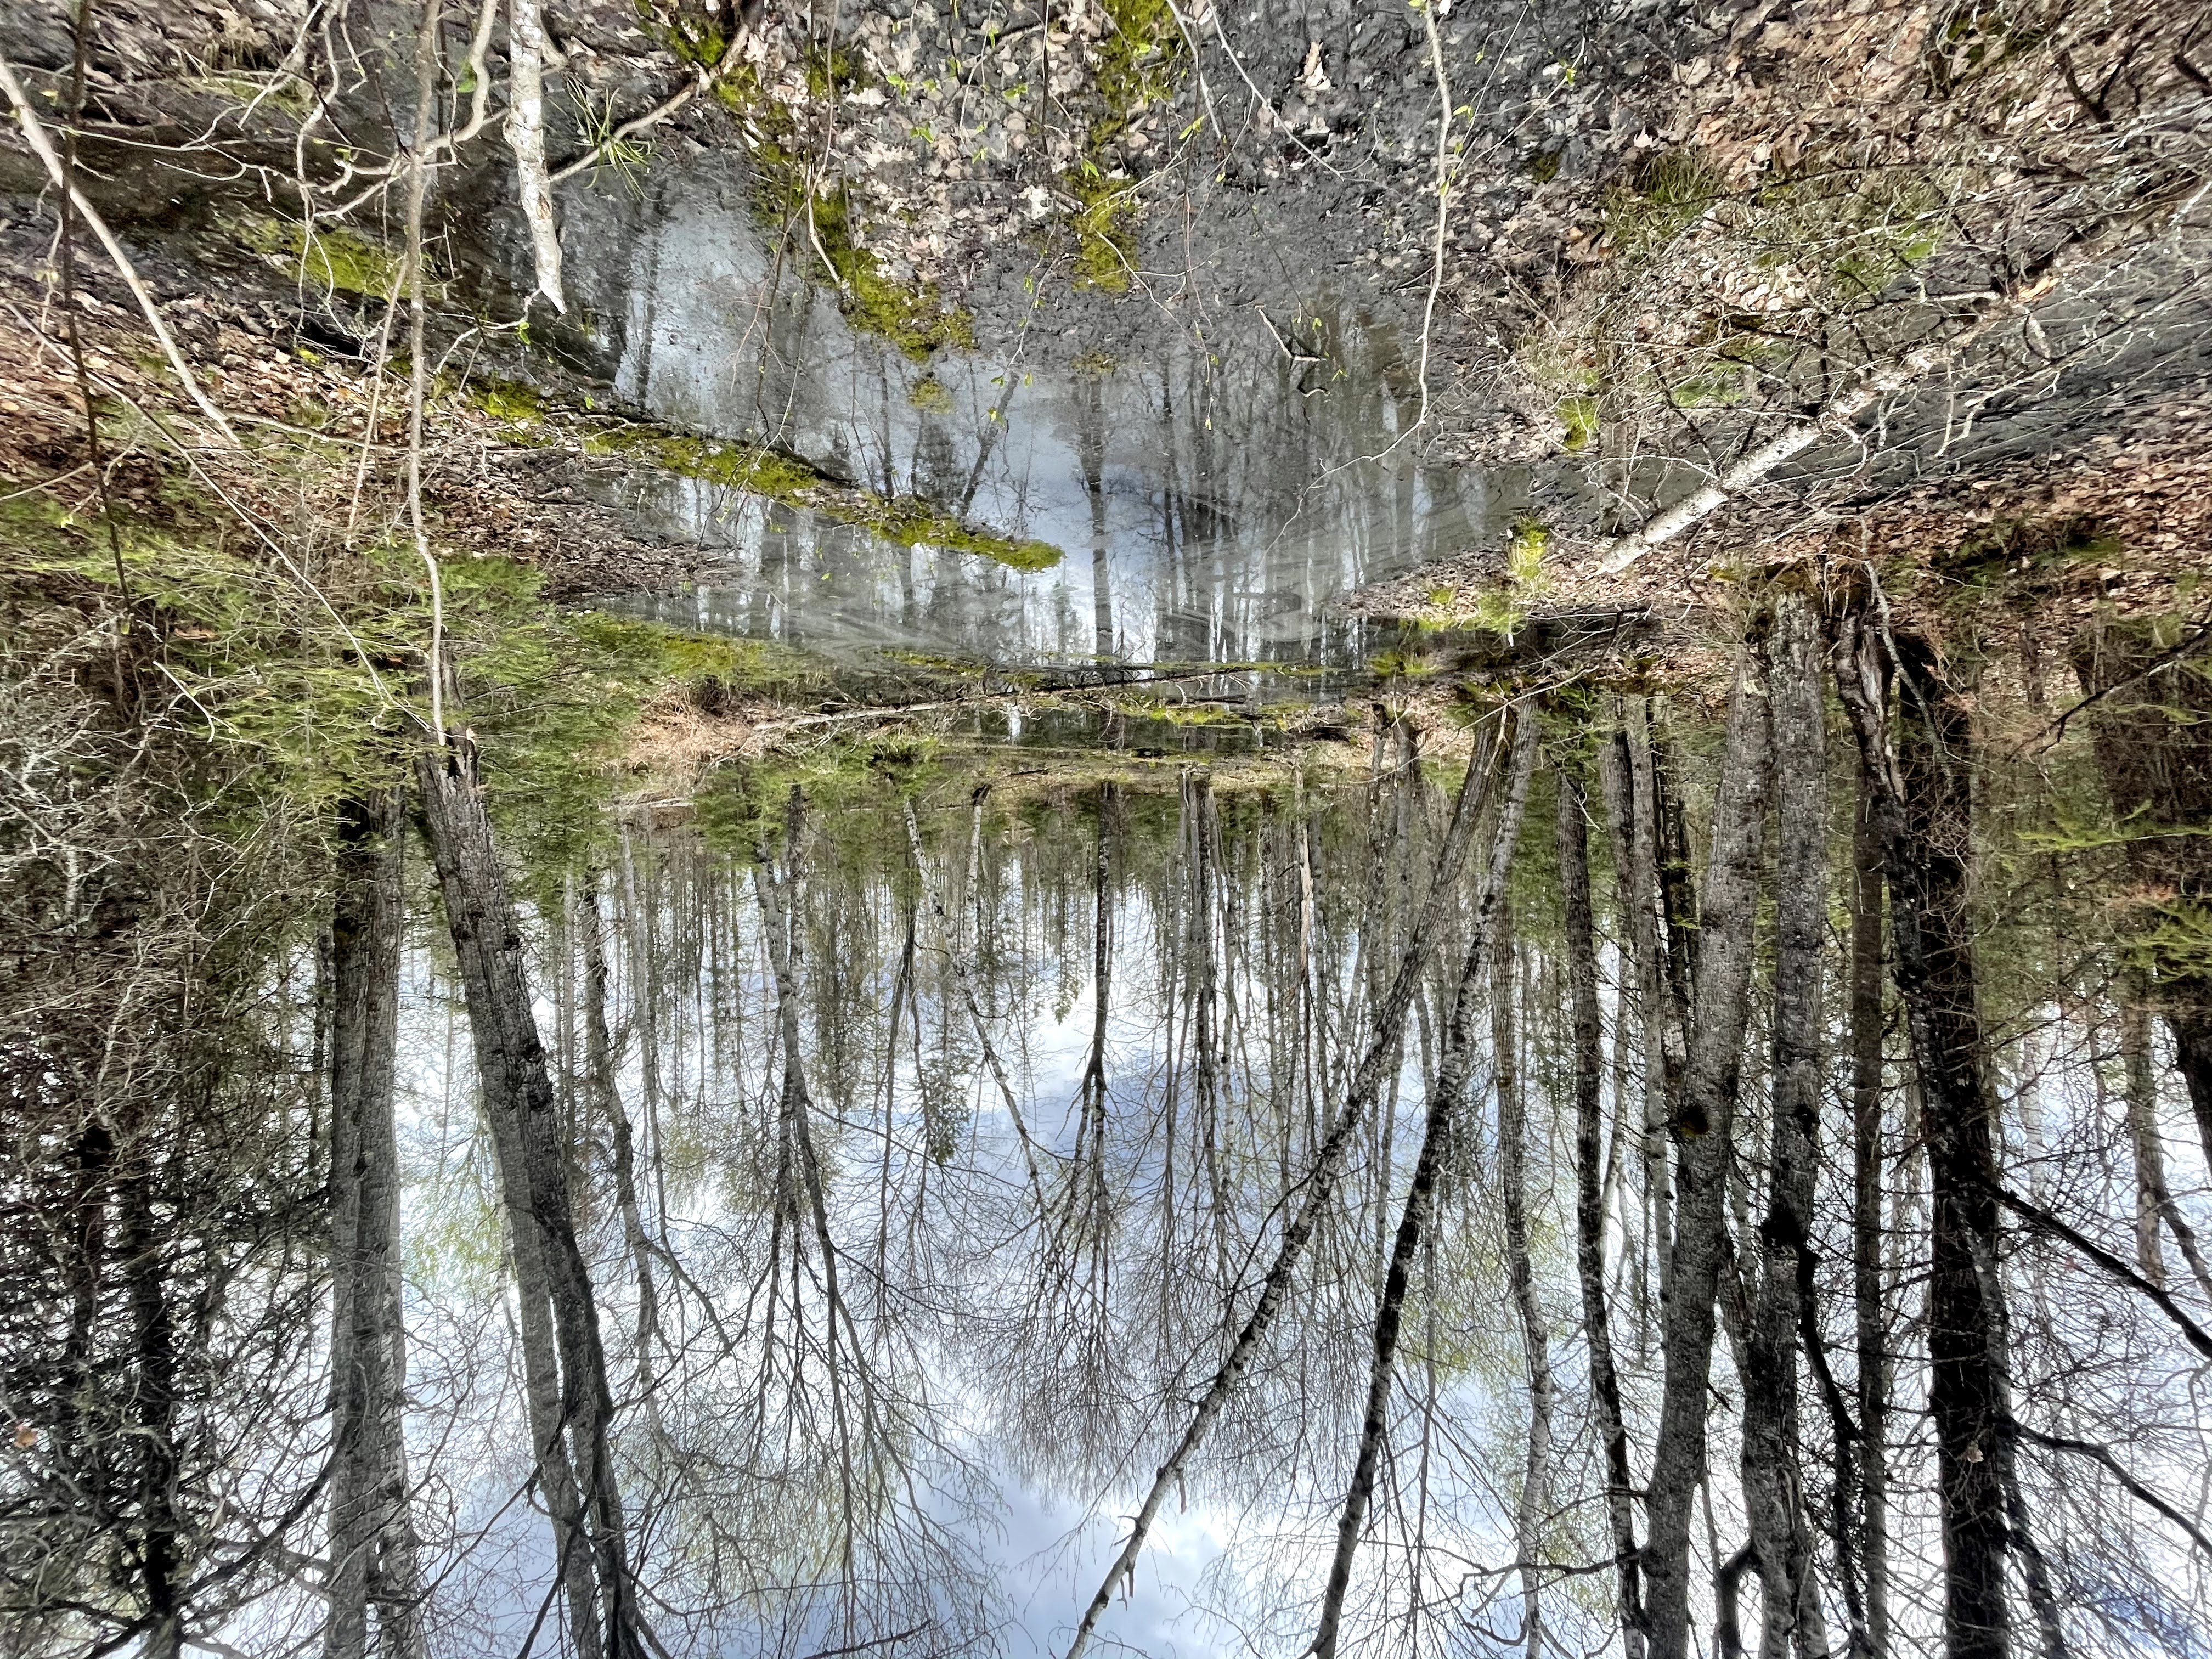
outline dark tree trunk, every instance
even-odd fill
[[[167,1231],[156,1212],[157,1182],[151,1147],[141,1146],[118,1186],[118,1255],[126,1267],[133,1361],[129,1387],[129,1443],[120,1469],[135,1475],[133,1535],[145,1624],[147,1659],[181,1659],[185,1634],[179,1585],[186,1570],[177,1502],[178,1354],[174,1316],[167,1290],[172,1267]]]
[[[399,1188],[393,1097],[404,909],[401,824],[396,789],[340,805],[331,959],[331,1206],[332,1468],[330,1498],[330,1613],[324,1648],[330,1659],[356,1659],[367,1650],[369,1606],[377,1607],[380,1650],[394,1659],[422,1652],[416,1552],[410,1509],[404,1436],[404,1352],[398,1219]]]
[[[1850,1030],[1852,1050],[1854,1298],[1859,1413],[1859,1557],[1863,1574],[1864,1632],[1853,1631],[1853,1649],[1880,1659],[1888,1652],[1887,1478],[1886,1444],[1890,1376],[1883,1287],[1884,1195],[1882,1180],[1883,1084],[1883,851],[1878,811],[1866,775],[1862,770],[1854,836]]]
[[[1806,597],[1790,592],[1776,599],[1769,698],[1778,820],[1772,1109],[1767,1204],[1759,1231],[1744,1376],[1741,1464],[1751,1547],[1762,1585],[1760,1659],[1826,1659],[1826,1638],[1803,1493],[1797,1376],[1797,1334],[1805,1310],[1800,1287],[1807,1278],[1818,1154],[1818,1116],[1821,1092],[1822,970],[1826,917],[1826,808],[1824,703],[1818,628]]]
[[[1944,1643],[1948,1659],[2002,1659],[2009,1649],[2010,1618],[2006,1584],[2009,1534],[2004,1494],[2011,1461],[2005,1311],[1999,1267],[1994,1131],[1977,1004],[1968,898],[1972,724],[1966,702],[1941,675],[1932,650],[1910,637],[1896,641],[1901,738],[1892,759],[1880,699],[1881,647],[1863,615],[1853,613],[1841,622],[1837,674],[1881,811],[1896,984],[1911,1026],[1934,1206],[1929,1298],[1929,1412],[1936,1430],[1945,1570]]]
[[[1607,1308],[1604,1259],[1605,1207],[1600,1165],[1604,1137],[1599,1112],[1601,1073],[1600,1008],[1583,791],[1579,777],[1563,767],[1559,780],[1558,838],[1571,1012],[1576,1113],[1577,1255],[1592,1402],[1604,1462],[1607,1517],[1613,1544],[1625,1659],[1644,1659],[1644,1626],[1632,1507],[1633,1486]]]
[[[2212,1163],[2212,1015],[2193,1006],[2170,1009],[2166,1019],[2176,1047],[2176,1063],[2185,1078],[2200,1138],[2208,1163]]]
[[[592,1284],[575,1236],[559,1113],[525,975],[523,941],[488,817],[472,747],[464,733],[417,761],[417,780],[450,932],[460,971],[486,1113],[494,1127],[524,1314],[526,1370],[532,1305],[550,1307],[558,1369],[557,1415],[548,1431],[539,1388],[532,1389],[533,1431],[565,1576],[581,1570],[569,1579],[572,1607],[582,1601],[574,1634],[580,1650],[634,1659],[644,1653],[610,1442],[612,1407]],[[575,1492],[575,1522],[564,1529],[559,1513],[562,1430],[565,1425]]]
[[[1656,1659],[1683,1659],[1688,1650],[1691,1522],[1695,1492],[1705,1474],[1710,1382],[1718,1290],[1728,1255],[1727,1194],[1732,1135],[1745,1035],[1769,763],[1766,703],[1747,659],[1740,665],[1731,705],[1713,820],[1713,850],[1701,899],[1692,1019],[1680,1095],[1669,1129],[1678,1151],[1678,1200],[1671,1272],[1662,1293],[1664,1376],[1661,1416],[1649,1492],[1650,1540],[1644,1555],[1651,1651]]]

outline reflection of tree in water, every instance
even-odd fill
[[[2191,1455],[2204,1173],[2149,1015],[2189,1013],[2197,725],[2169,639],[2084,642],[2085,708],[2057,759],[1987,738],[1998,694],[1843,602],[1824,622],[1806,595],[1774,595],[1725,708],[1570,688],[1419,728],[1388,709],[1332,764],[1146,768],[1112,750],[1038,771],[1030,755],[871,740],[724,772],[678,823],[630,811],[586,865],[532,878],[521,922],[493,927],[511,1006],[528,939],[544,1075],[475,1120],[444,957],[407,959],[397,1164],[407,1183],[406,1455],[394,1456],[390,1240],[336,1192],[342,1298],[321,1302],[316,1267],[250,1265],[252,1376],[215,1373],[210,1325],[140,1318],[110,1258],[189,1198],[124,1108],[66,1145],[52,1204],[99,1223],[41,1231],[15,1206],[10,1270],[62,1335],[15,1408],[159,1549],[154,1567],[214,1607],[203,1442],[240,1399],[311,1425],[326,1383],[272,1384],[267,1367],[336,1304],[354,1345],[346,1464],[312,1506],[362,1564],[332,1581],[404,1644],[408,1573],[430,1588],[421,1625],[431,1652],[542,1640],[685,1651],[963,1650],[1116,1640],[1133,1620],[1115,1602],[1194,1531],[1220,1542],[1192,1629],[1274,1652],[1665,1650],[1698,1633],[1784,1651],[1804,1630],[1863,1654],[2002,1610],[2043,1630],[2120,1598],[2170,1621],[2189,1568],[2160,1540],[2191,1535],[2173,1474]],[[144,1557],[92,1555],[118,1629],[147,1617]],[[127,1434],[172,1427],[177,1502],[154,1503]],[[374,1116],[336,1067],[331,1104],[372,1188]],[[1077,1540],[993,1538],[1013,1481]],[[174,1117],[290,1170],[277,1127]],[[578,1274],[548,1255],[564,1201],[594,1317],[557,1319]],[[1839,808],[1852,770],[1863,828],[1845,870]],[[495,990],[483,962],[460,956],[470,1013]],[[2094,833],[2108,788],[2121,830]],[[360,1046],[356,1012],[325,1042]]]
[[[771,1008],[760,929],[742,921],[744,876],[690,835],[632,836],[631,878],[615,895],[633,981],[670,988],[651,1012],[633,1008],[638,1081],[692,1066],[693,1113],[673,1101],[668,1143],[700,1146],[688,1169],[667,1170],[647,1135],[644,1161],[671,1194],[675,1322],[705,1322],[684,1359],[654,1385],[656,1412],[701,1425],[725,1421],[744,1357],[756,1371],[743,1395],[750,1465],[717,1454],[703,1486],[688,1467],[704,1439],[655,1461],[686,1514],[744,1468],[770,1465],[763,1425],[785,1425],[776,1488],[822,1489],[788,1548],[826,1552],[848,1484],[868,1489],[872,1457],[944,1478],[926,1448],[963,1443],[957,1424],[993,1421],[997,1455],[1057,1489],[1121,1480],[1175,1425],[1176,1401],[1204,1381],[1236,1330],[1352,1062],[1374,955],[1407,926],[1400,878],[1332,884],[1333,854],[1386,848],[1413,869],[1438,810],[1401,731],[1391,734],[1372,787],[1255,797],[1187,774],[1173,795],[1105,784],[1060,800],[870,801],[831,820],[805,814],[789,883],[763,888],[792,915],[793,996]],[[1364,1302],[1375,1290],[1382,1203],[1368,1193],[1352,1225],[1322,1220],[1311,1288],[1290,1287],[1282,1322],[1321,1319],[1347,1334],[1237,1399],[1183,1479],[1228,1494],[1244,1488],[1256,1466],[1314,1467],[1307,1424],[1340,1414]],[[877,1490],[886,1512],[844,1527],[836,1571],[934,1512]],[[726,1573],[737,1534],[726,1516],[694,1534],[692,1565]],[[1367,1190],[1386,1131],[1367,1121],[1352,1147],[1346,1197]],[[698,893],[720,888],[718,925],[698,927]],[[688,1379],[701,1353],[713,1356],[703,1395]],[[720,1044],[701,1020],[751,1037]],[[754,1521],[756,1551],[775,1528]]]

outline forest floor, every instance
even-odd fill
[[[1956,192],[1936,210],[1893,192],[1869,232],[1864,180],[1806,208],[1850,144],[1874,176],[1960,126],[1993,152],[2024,122],[2079,118],[2079,77],[2026,70],[1917,0],[1550,7],[1500,19],[1474,6],[1381,14],[1338,0],[1306,8],[1297,29],[1254,11],[1099,0],[1042,11],[904,4],[865,12],[828,39],[775,18],[735,36],[709,15],[592,0],[548,14],[561,82],[548,143],[617,191],[664,164],[719,149],[744,158],[763,222],[781,210],[788,256],[838,291],[854,324],[928,353],[1024,334],[1048,290],[1056,325],[1036,335],[1039,353],[1130,352],[1163,326],[1204,339],[1220,312],[1335,285],[1403,338],[1424,464],[1525,471],[1534,548],[1475,545],[1353,595],[1346,609],[1438,635],[1431,670],[1498,655],[1449,643],[1486,627],[1508,644],[1547,623],[1640,674],[1708,681],[1722,659],[1706,646],[1747,572],[1795,561],[1876,563],[1892,603],[1939,631],[1946,616],[2038,635],[2074,616],[2188,611],[2212,553],[2212,387],[2197,281],[2212,240],[2186,211],[2166,222],[2157,258],[2112,258],[2073,279],[2047,342],[2034,317],[1899,405],[1898,429],[1835,436],[1846,461],[1767,481],[1621,572],[1595,556],[1701,452],[1715,471],[1826,386],[1836,270],[1860,282],[1845,322],[1875,362],[1914,337],[1908,314],[1994,240],[1996,268],[2049,241],[2052,219],[1994,212],[2028,174],[1942,152]],[[194,417],[120,281],[89,245],[75,261],[86,370],[106,438],[106,501],[151,520],[184,469],[262,526],[396,532],[405,514],[406,383],[378,287],[398,269],[367,222],[328,245],[374,270],[304,283],[301,256],[257,245],[246,192],[143,159],[169,138],[269,169],[298,120],[285,22],[210,3],[182,15],[100,13],[89,81],[93,179],[190,366],[242,435],[241,449],[176,459]],[[568,322],[494,325],[526,286],[527,250],[495,127],[443,175],[420,495],[443,553],[526,560],[562,602],[684,587],[701,556],[607,506],[605,482],[635,462],[605,437],[635,425]],[[93,514],[104,489],[84,458],[85,405],[55,299],[51,196],[21,148],[7,149],[0,246],[0,476]],[[2203,99],[2187,27],[2130,15],[2109,30],[2100,131],[2185,129]],[[62,13],[10,6],[11,56],[57,87],[71,54]],[[1944,403],[1965,389],[1992,411],[1954,445]],[[673,753],[732,746],[703,738],[672,713],[654,742]],[[333,128],[369,127],[368,91],[331,102]],[[614,116],[659,108],[698,94],[625,138]],[[908,702],[946,690],[925,674],[885,694]],[[1895,228],[1942,216],[1948,241]],[[1789,345],[1728,355],[1742,335]],[[1673,365],[1639,381],[1636,353]]]

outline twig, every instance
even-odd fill
[[[2091,1459],[2104,1467],[2126,1491],[2184,1531],[2198,1550],[2212,1557],[2212,1540],[2183,1512],[2127,1472],[2108,1449],[2087,1441],[2040,1432],[2014,1421],[2012,1427],[2021,1437],[2050,1449],[2069,1452]]]
[[[409,439],[406,488],[410,526],[416,551],[428,575],[431,607],[431,635],[428,656],[433,735],[439,747],[445,747],[442,583],[439,564],[428,544],[422,513],[421,483],[424,409],[426,396],[425,330],[427,304],[422,252],[424,204],[427,179],[423,141],[433,120],[435,98],[440,0],[424,0],[416,57],[418,99],[411,141],[406,209],[406,242],[403,260],[410,306]]]
[[[2212,1335],[2187,1316],[2168,1291],[2129,1267],[2124,1262],[2050,1212],[2025,1200],[2002,1187],[1990,1182],[1990,1190],[2000,1203],[2039,1229],[2068,1243],[2112,1277],[2142,1293],[2170,1318],[2192,1347],[2212,1359]]]
[[[659,106],[616,127],[587,152],[555,169],[550,175],[551,183],[562,182],[599,164],[617,143],[649,129],[681,110],[698,94],[710,90],[741,62],[741,49],[750,36],[741,27],[715,64],[701,70]]]
[[[82,404],[88,452],[119,592],[118,635],[129,632],[134,605],[103,455],[97,407],[92,395],[78,313],[75,266],[72,204],[66,193],[60,208],[58,262],[64,316],[75,379]],[[67,128],[62,156],[65,182],[74,184],[86,85],[90,0],[79,0],[73,22],[73,58]],[[118,706],[125,701],[119,647],[114,659]]]
[[[225,416],[206,394],[163,320],[155,301],[122,246],[103,219],[70,177],[21,86],[4,57],[0,57],[0,86],[15,108],[27,140],[60,190],[100,240],[124,282],[138,302],[169,362],[193,403],[214,424],[230,447],[241,447]]]
[[[1253,307],[1285,356],[1296,364],[1317,363],[1325,361],[1322,357],[1297,350],[1276,326],[1265,311],[1264,307],[1255,303]]]
[[[1167,9],[1189,52],[1205,118],[1214,131],[1218,141],[1225,144],[1229,140],[1222,130],[1205,76],[1198,40],[1176,0],[1165,0]]]

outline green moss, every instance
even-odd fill
[[[851,88],[860,78],[857,66],[850,53],[840,46],[817,45],[810,46],[805,58],[805,76],[810,96],[818,100],[828,100]]]
[[[1127,181],[1073,174],[1066,183],[1079,204],[1070,222],[1077,240],[1073,280],[1077,287],[1117,294],[1128,290],[1135,252],[1131,227],[1137,201]]]
[[[1599,435],[1600,425],[1599,401],[1595,396],[1576,395],[1560,399],[1557,411],[1565,428],[1565,447],[1571,453],[1587,447]]]
[[[662,42],[680,61],[695,67],[708,68],[720,62],[730,44],[720,17],[708,13],[695,13],[678,8],[671,20],[664,22],[647,0],[638,0],[637,15],[649,33]]]
[[[289,273],[327,294],[340,292],[385,299],[395,293],[408,298],[411,287],[401,284],[404,256],[342,227],[318,227],[311,235],[304,224],[271,216],[251,215],[233,221],[231,228],[240,242]],[[433,283],[430,290],[435,298],[440,285]]]
[[[795,131],[797,122],[790,111],[767,89],[757,64],[742,61],[732,67],[716,83],[713,96],[732,112],[742,118],[765,139],[780,143]],[[790,158],[780,151],[775,159],[785,166],[792,165]]]
[[[1173,97],[1180,79],[1176,63],[1182,50],[1182,37],[1167,0],[1103,0],[1102,9],[1110,27],[1096,48],[1096,82],[1103,97],[1122,120],[1150,104]]]
[[[878,653],[884,659],[938,672],[954,675],[965,678],[980,678],[986,673],[988,665],[979,661],[904,648],[889,648]]]
[[[215,819],[243,837],[261,833],[273,811],[326,819],[343,795],[395,778],[429,717],[419,671],[431,626],[427,587],[411,543],[330,550],[313,592],[273,569],[219,505],[199,497],[188,482],[169,479],[155,507],[118,517],[120,556],[132,597],[133,630],[158,636],[162,672],[205,725],[206,740],[243,763],[223,776]],[[458,672],[467,721],[482,745],[489,804],[534,884],[575,868],[599,832],[617,762],[637,709],[666,687],[712,676],[722,685],[770,686],[789,677],[788,663],[770,647],[550,605],[536,568],[498,557],[447,557],[441,562],[447,651]],[[0,503],[0,540],[14,555],[0,594],[10,607],[88,596],[102,615],[118,611],[114,555],[100,525],[80,521],[50,496],[33,490]]]
[[[911,406],[928,413],[944,413],[951,411],[956,406],[952,392],[932,374],[922,377],[908,390],[908,401]]]
[[[1421,677],[1436,672],[1440,665],[1424,652],[1410,648],[1389,648],[1368,659],[1367,668],[1384,679]]]
[[[1723,364],[1687,374],[1666,387],[1668,396],[1675,407],[1683,409],[1731,405],[1742,400],[1749,389],[1741,368]]]
[[[1514,526],[1507,553],[1507,570],[1510,580],[1523,588],[1536,586],[1541,580],[1543,561],[1548,546],[1549,529],[1539,517],[1525,514]]]
[[[667,471],[704,480],[800,507],[838,522],[860,527],[904,546],[929,546],[975,554],[1021,571],[1051,568],[1064,558],[1062,549],[1041,540],[1012,537],[967,524],[950,510],[915,495],[886,496],[828,477],[800,459],[769,449],[678,434],[647,426],[632,426],[595,434],[586,441],[587,451],[634,455]]]
[[[1466,599],[1450,588],[1433,590],[1427,595],[1430,605],[1449,608],[1452,614],[1443,625],[1462,625],[1498,635],[1510,644],[1527,620],[1534,600],[1550,585],[1543,567],[1551,538],[1548,527],[1540,517],[1525,514],[1514,523],[1504,551],[1503,576]],[[1416,627],[1438,626],[1422,617]]]
[[[972,349],[975,341],[971,313],[945,305],[933,283],[902,283],[885,275],[875,254],[854,240],[848,199],[842,188],[808,195],[805,168],[780,144],[763,142],[754,147],[756,211],[763,222],[787,236],[796,256],[809,268],[818,270],[823,261],[840,295],[840,311],[853,326],[884,338],[918,362],[946,345]]]
[[[750,139],[755,217],[784,239],[803,270],[830,280],[840,294],[840,311],[853,326],[885,339],[917,362],[946,346],[973,349],[973,314],[945,304],[934,283],[897,282],[885,273],[875,254],[854,240],[848,195],[841,186],[810,189],[811,172],[795,142],[799,125],[793,113],[763,83],[757,66],[740,62],[716,83],[714,97],[744,123]],[[859,78],[854,61],[842,50],[817,50],[809,55],[806,70],[811,96],[826,100]]]
[[[473,383],[468,390],[469,399],[482,411],[514,427],[535,428],[542,423],[546,415],[545,404],[535,390],[518,382],[501,380],[482,380]]]
[[[1646,161],[1628,185],[1614,186],[1605,194],[1602,208],[1605,233],[1626,256],[1646,253],[1671,242],[1698,222],[1723,197],[1725,180],[1721,170],[1696,149],[1686,147],[1662,152]]]
[[[1094,81],[1108,112],[1090,124],[1082,155],[1060,182],[1078,204],[1068,222],[1076,240],[1073,280],[1076,286],[1114,294],[1127,291],[1134,263],[1133,225],[1139,204],[1128,179],[1113,178],[1105,158],[1133,118],[1148,106],[1174,98],[1182,77],[1182,38],[1167,0],[1103,0],[1109,27],[1094,49]]]

